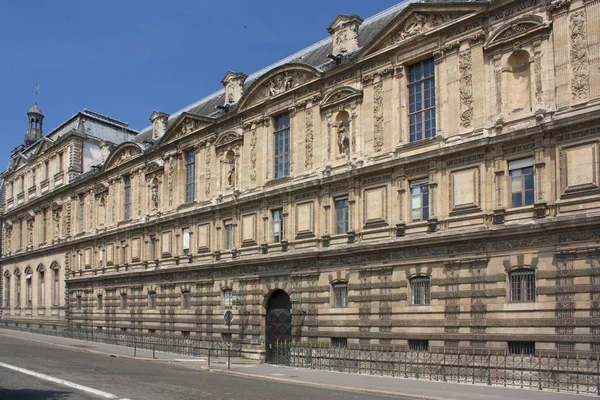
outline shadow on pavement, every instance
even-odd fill
[[[21,389],[7,389],[0,387],[0,399],[5,400],[43,400],[66,399],[73,395],[73,393],[69,392],[53,390]]]

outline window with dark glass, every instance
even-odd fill
[[[150,239],[150,254],[151,260],[156,260],[157,258],[157,240],[155,236],[151,236]]]
[[[275,165],[274,178],[280,178],[289,176],[290,158],[290,118],[289,113],[285,113],[276,118],[275,125]]]
[[[43,270],[40,270],[38,276],[39,281],[38,284],[38,305],[40,306],[44,306],[45,300],[45,274]]]
[[[534,204],[534,173],[533,158],[528,158],[509,162],[509,167],[511,183],[511,203],[512,207],[519,207]]]
[[[334,200],[335,210],[335,220],[336,234],[340,234],[348,232],[349,228],[349,209],[348,200],[347,196],[342,198],[337,198]]]
[[[43,223],[41,235],[41,242],[44,243],[46,242],[47,238],[47,217],[48,211],[49,210],[45,209],[42,211],[43,217]]]
[[[508,353],[511,355],[535,355],[535,342],[529,341],[508,341]]]
[[[189,310],[191,307],[191,295],[189,291],[183,291],[182,294],[182,309]]]
[[[345,282],[339,282],[332,285],[333,293],[334,307],[348,307],[348,284]]]
[[[53,269],[53,304],[55,306],[59,306],[60,302],[60,287],[59,272],[58,268],[54,268],[56,269]]]
[[[63,170],[63,154],[61,151],[59,154],[58,152],[58,157],[57,161],[58,165],[58,172],[62,172]]]
[[[185,187],[186,193],[186,203],[190,203],[195,201],[195,186],[196,164],[196,151],[190,151],[185,153],[186,171],[186,183]]]
[[[97,308],[101,310],[102,308],[103,310],[103,295],[99,294],[98,296],[97,294]]]
[[[81,296],[77,296],[76,299],[76,306],[78,310],[81,310],[82,308],[82,298]]]
[[[283,224],[282,209],[277,209],[272,211],[273,231],[273,240],[275,243],[279,242],[284,239],[283,238]]]
[[[127,294],[125,293],[121,293],[121,309],[127,309]]]
[[[435,75],[435,66],[433,58],[413,64],[408,67],[409,114],[410,136],[410,142],[413,142],[434,137],[436,129],[436,122]]]
[[[150,292],[148,295],[148,308],[152,310],[156,309],[156,293],[154,292]]]
[[[21,275],[19,274],[15,274],[15,290],[16,294],[15,301],[16,307],[19,308],[21,307]]]
[[[424,352],[429,350],[429,341],[427,340],[408,340],[409,348],[410,351],[420,352]]]
[[[426,221],[429,217],[429,181],[419,181],[417,182],[412,182],[410,186],[411,194],[411,218],[413,222]]]
[[[131,192],[131,180],[130,176],[125,176],[123,177],[124,197],[124,219],[127,220],[131,219],[131,209],[132,205]]]
[[[234,248],[234,226],[232,221],[225,221],[224,224],[224,239],[224,244],[225,250],[230,250]]]
[[[536,289],[535,282],[535,271],[531,269],[521,268],[512,271],[509,273],[510,285],[510,298],[512,303],[531,302],[535,302],[535,293]]]
[[[430,278],[425,276],[418,276],[410,280],[411,292],[411,303],[414,305],[430,305]]]
[[[6,308],[10,308],[11,305],[10,300],[10,276],[6,275],[5,276],[5,306]]]
[[[32,307],[32,290],[33,292],[32,285],[32,275],[29,271],[26,275],[26,306],[28,307]]]

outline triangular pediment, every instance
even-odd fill
[[[349,86],[342,86],[331,91],[325,95],[321,103],[321,108],[325,108],[349,101],[353,99],[362,99],[363,91]]]
[[[201,130],[215,123],[215,119],[184,112],[178,118],[175,122],[167,131],[160,141],[163,143],[168,143],[178,139],[179,138]]]
[[[12,170],[15,171],[21,168],[25,165],[26,165],[28,160],[23,154],[19,154],[15,160],[15,161],[12,167]]]
[[[115,148],[108,157],[104,165],[104,170],[106,170],[125,163],[131,159],[140,155],[143,153],[143,150],[138,143],[130,142],[125,142]]]
[[[52,146],[54,142],[48,138],[44,137],[38,143],[34,152],[33,151],[33,156],[37,156],[45,152],[48,148]]]
[[[371,42],[361,49],[357,59],[364,58],[371,54],[378,53],[382,50],[400,45],[403,43],[409,43],[418,38],[434,33],[451,25],[464,17],[481,9],[485,5],[465,2],[444,5],[436,4],[418,4],[410,5],[394,18],[386,27],[381,30]]]
[[[321,73],[315,68],[306,64],[292,63],[282,65],[271,70],[252,83],[241,98],[238,104],[238,111],[242,110],[263,102],[269,99],[277,97],[315,80],[319,79]]]
[[[234,143],[243,139],[243,136],[235,132],[231,131],[227,132],[226,132],[219,135],[215,142],[215,147],[217,148],[225,146]]]

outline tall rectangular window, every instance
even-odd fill
[[[126,264],[127,262],[127,256],[126,251],[127,245],[126,241],[122,241],[121,244],[121,264]]]
[[[79,195],[79,211],[78,215],[79,219],[79,233],[84,232],[85,226],[85,198],[83,194]]]
[[[535,270],[529,269],[522,268],[509,272],[510,285],[510,294],[511,302],[515,303],[526,302],[535,302],[536,283],[535,278]]]
[[[410,142],[413,142],[434,137],[436,129],[436,120],[435,77],[435,64],[433,59],[422,61],[408,67],[409,110],[410,138]]]
[[[339,282],[334,284],[333,285],[334,303],[334,307],[348,307],[348,284],[345,282]]]
[[[103,296],[102,294],[98,294],[97,297],[97,307],[99,310],[103,309]]]
[[[414,305],[430,305],[430,294],[431,282],[429,277],[421,276],[410,279],[411,295],[411,303]]]
[[[275,179],[289,176],[290,158],[290,118],[289,113],[285,113],[276,118],[275,127],[275,168],[274,175]]]
[[[16,297],[15,299],[16,307],[19,308],[21,307],[21,275],[15,275],[15,286]]]
[[[426,221],[429,217],[429,181],[419,181],[411,183],[410,187],[411,191],[411,214],[413,222]]]
[[[54,268],[56,269],[53,269],[53,305],[55,306],[59,306],[60,302],[60,297],[59,288],[60,290],[59,272],[58,268]]]
[[[124,219],[127,220],[131,219],[131,180],[130,176],[124,176],[123,179],[124,193],[123,191],[124,197]]]
[[[58,154],[57,161],[58,165],[58,169],[57,167],[58,172],[62,172],[63,170],[63,153],[61,152],[59,153]]]
[[[32,307],[32,293],[33,289],[32,288],[32,275],[33,274],[29,273],[26,276],[26,306],[28,307]]]
[[[193,202],[195,199],[195,195],[196,189],[195,185],[196,165],[196,151],[190,151],[185,154],[186,168],[186,202],[189,203]]]
[[[127,294],[125,293],[121,293],[121,309],[127,309]]]
[[[148,308],[152,310],[156,309],[156,293],[154,292],[150,292],[148,295]]]
[[[191,295],[189,291],[183,291],[182,294],[182,309],[187,310],[189,310],[191,307]]]
[[[190,229],[188,228],[183,228],[182,232],[183,242],[183,250],[185,251],[189,251],[190,247]]]
[[[273,239],[274,243],[280,242],[283,238],[283,224],[282,209],[277,209],[272,211],[273,231]]]
[[[151,236],[150,239],[150,254],[151,260],[157,260],[157,251],[156,253],[157,247],[157,243],[156,236]]]
[[[36,187],[36,169],[34,168],[32,168],[31,175],[31,183],[32,187]]]
[[[223,293],[223,306],[226,308],[231,308],[233,304],[233,301],[232,290],[228,289],[224,289],[222,293]]]
[[[234,227],[233,222],[230,220],[224,222],[224,244],[225,250],[229,250],[234,248]]]
[[[349,228],[349,211],[348,198],[344,197],[345,198],[339,198],[335,199],[336,234],[340,234],[348,232]]]
[[[534,204],[534,174],[533,157],[509,162],[509,167],[511,183],[511,203],[512,207],[519,207]]]
[[[45,209],[42,211],[43,217],[43,223],[41,235],[41,241],[42,243],[46,243],[47,237],[47,217],[48,211],[49,210]]]
[[[45,160],[44,162],[43,173],[43,180],[45,180],[49,179],[49,160]]]
[[[10,308],[11,305],[10,300],[10,276],[5,276],[5,306],[6,308]]]
[[[23,237],[24,233],[23,228],[23,219],[19,220],[19,235],[18,239],[19,249],[22,249],[23,245]]]
[[[44,271],[39,271],[39,276],[38,274],[39,282],[38,303],[39,306],[44,306],[45,302],[45,275]]]

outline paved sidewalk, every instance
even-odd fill
[[[187,367],[220,373],[233,374],[255,378],[328,388],[343,389],[355,392],[387,394],[404,398],[423,399],[488,400],[538,400],[581,399],[591,395],[580,394],[560,393],[545,390],[527,389],[471,384],[445,383],[426,380],[407,379],[395,377],[385,377],[285,367],[259,363],[251,360],[236,358],[231,358],[231,370],[227,369],[226,358],[212,358],[209,369],[207,357],[197,358],[155,351],[155,359],[152,358],[152,351],[138,349],[135,358],[157,362],[177,362]],[[3,335],[57,345],[79,350],[119,357],[134,358],[134,348],[44,335],[4,329],[0,329],[0,341]]]

